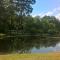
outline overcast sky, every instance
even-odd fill
[[[38,15],[42,17],[45,15],[50,15],[51,16],[52,15],[58,17],[56,18],[60,18],[60,0],[36,0],[35,6],[34,4],[33,6],[33,10],[32,15],[34,16]]]

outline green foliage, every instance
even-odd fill
[[[25,15],[29,15],[32,11],[33,8],[30,6],[35,3],[35,0],[14,0],[16,1],[12,0],[11,1],[13,8],[15,8],[15,12],[19,15],[21,16],[22,14],[22,16]]]

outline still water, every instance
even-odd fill
[[[38,49],[34,47],[31,51],[31,53],[44,53],[55,52],[59,52],[60,50],[60,43],[57,43],[55,47],[49,46],[51,47],[42,47]]]
[[[42,37],[44,38],[40,37],[35,37],[29,36],[27,37],[21,37],[23,38],[19,37],[11,37],[5,38],[1,40],[0,41],[0,52],[3,51],[1,52],[6,51],[6,52],[9,51],[14,51],[18,53],[45,53],[52,52],[56,52],[60,51],[60,38],[56,38],[55,36],[55,38],[49,37]]]

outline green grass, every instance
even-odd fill
[[[10,54],[4,55],[0,55],[0,60],[60,60],[60,53],[47,53],[45,54]]]

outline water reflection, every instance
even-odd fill
[[[59,52],[60,50],[60,43],[57,43],[59,44],[55,44],[57,45],[53,47],[52,46],[48,47],[41,47],[40,49],[36,49],[35,46],[31,51],[31,53],[43,53],[54,52]]]
[[[60,42],[59,44],[60,40],[59,38],[43,37],[37,37],[31,36],[25,37],[27,36],[23,37],[7,37],[3,39],[0,40],[0,52],[11,52],[12,51],[20,53],[37,53],[41,52],[39,53],[44,52],[48,52],[59,51],[60,49]]]

